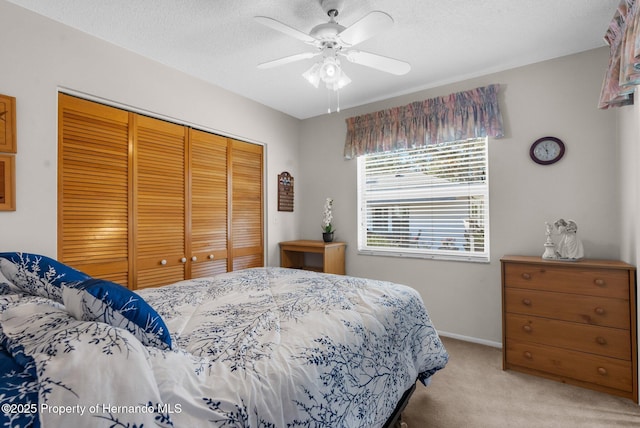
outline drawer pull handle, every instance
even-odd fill
[[[531,352],[527,351],[525,351],[524,354],[523,354],[525,358],[531,360],[533,356],[532,356]]]
[[[166,265],[167,264],[167,260],[164,259],[160,261],[161,266],[162,265]]]
[[[528,333],[532,332],[532,327],[529,325],[525,325],[521,328],[526,332]]]
[[[605,314],[605,310],[603,308],[599,307],[598,307],[594,309],[594,312],[599,315],[603,315]]]
[[[598,374],[602,375],[604,375],[602,376],[607,375],[607,370],[603,367],[598,367],[597,372],[598,370]]]
[[[522,273],[522,279],[523,277],[526,281],[527,280],[531,279],[531,274],[524,272],[526,273]]]
[[[594,282],[596,285],[601,287],[606,285],[606,281],[602,279],[595,279]]]
[[[522,298],[522,303],[527,306],[531,306],[532,302],[529,298],[524,298],[523,300]]]
[[[186,257],[183,257],[179,260],[183,263],[186,263],[187,260]]]
[[[208,259],[213,260],[214,259],[214,255],[213,254],[209,254],[211,255],[208,255]]]
[[[607,343],[606,339],[602,337],[600,337],[600,336],[596,338],[596,342],[601,345],[606,345]]]
[[[196,260],[197,262],[197,256],[193,256],[192,255],[191,260],[195,262]]]

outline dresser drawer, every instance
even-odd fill
[[[519,313],[582,323],[626,329],[630,329],[630,309],[628,300],[542,291],[516,288],[505,288],[505,311],[509,313]]]
[[[631,362],[627,361],[604,357],[531,343],[522,342],[514,340],[506,340],[506,359],[507,367],[513,365],[548,373],[567,378],[599,385],[631,393],[633,388]]]
[[[523,315],[506,314],[506,334],[511,339],[525,341],[600,355],[625,360],[631,360],[631,353],[630,344],[631,340],[629,331],[606,327],[594,326]]]
[[[627,270],[604,269],[584,267],[579,265],[569,268],[564,265],[555,266],[552,262],[544,264],[512,263],[504,264],[504,283],[505,287],[532,289],[598,296],[603,296],[624,299],[629,299],[629,274]]]

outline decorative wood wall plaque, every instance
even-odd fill
[[[0,155],[0,211],[15,211],[16,207],[15,200],[15,156],[11,155]]]
[[[278,175],[278,211],[284,211],[293,212],[294,204],[294,179],[289,173],[285,171]]]
[[[0,94],[0,152],[9,153],[16,153],[16,113],[15,115],[16,107],[16,98]]]

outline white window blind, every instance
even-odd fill
[[[358,157],[359,253],[372,254],[479,261],[489,261],[489,205],[487,139],[482,138],[431,145],[423,148],[365,155]]]

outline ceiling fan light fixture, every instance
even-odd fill
[[[320,80],[321,80],[319,71],[322,63],[315,63],[315,64],[301,75],[312,85],[316,88],[318,88]]]
[[[324,82],[327,88],[336,91],[349,84],[351,80],[344,72],[340,66],[339,60],[334,57],[325,57],[323,61],[315,63],[312,67],[303,73],[303,77],[316,88],[319,86],[320,81]]]
[[[325,81],[327,88],[332,90],[337,91],[348,85],[351,81],[351,80],[341,68],[338,68],[338,78],[331,82]]]
[[[341,71],[340,67],[339,62],[336,58],[332,57],[326,57],[323,62],[321,66],[319,71],[321,79],[326,82],[334,81],[338,79]]]

